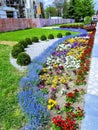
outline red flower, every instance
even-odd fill
[[[61,127],[62,130],[76,130],[76,125],[77,127],[76,122],[77,121],[70,119],[72,118],[68,118],[68,116],[65,120],[61,118],[63,117],[61,116],[56,116],[52,118],[52,121],[56,126]]]
[[[72,98],[76,96],[71,92],[66,95],[66,96]]]
[[[83,61],[85,60],[85,57],[84,56],[81,57],[81,59]],[[85,54],[84,54],[85,55]]]
[[[66,122],[62,119],[62,116],[56,116],[52,118],[52,121],[55,125],[60,127],[64,125],[63,124]]]
[[[85,60],[86,65],[89,65],[90,64],[90,60],[88,59]]]
[[[82,75],[82,70],[78,70],[78,75]]]
[[[74,92],[78,93],[79,91],[76,89],[72,91],[74,91]]]
[[[66,107],[70,107],[72,105],[70,103],[66,103],[65,105]]]

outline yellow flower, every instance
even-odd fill
[[[50,78],[50,75],[48,74],[44,75],[48,78]]]
[[[52,108],[54,106],[58,104],[57,103],[55,100],[51,99],[48,100],[48,105],[51,105]]]
[[[43,68],[43,72],[47,72],[47,68]]]
[[[57,68],[58,68],[58,64],[55,64],[54,67]]]
[[[54,104],[56,107],[57,103],[54,99]]]
[[[46,79],[44,75],[40,75],[40,77],[42,80]]]
[[[49,105],[47,106],[48,110],[51,110],[51,105]]]
[[[56,88],[56,85],[53,84],[51,87],[52,88]]]

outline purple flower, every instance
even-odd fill
[[[77,43],[75,41],[74,43],[71,47],[71,48],[75,48],[77,45]]]
[[[57,105],[56,104],[55,109],[60,110],[59,105]]]
[[[63,70],[65,68],[63,66],[59,66],[58,65],[59,69]]]
[[[45,86],[41,84],[37,87],[40,89],[44,88]]]
[[[52,93],[53,91],[56,92],[56,88],[51,88]]]

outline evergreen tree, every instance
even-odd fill
[[[74,10],[75,14],[74,12],[74,17],[76,21],[77,23],[77,21],[81,21],[83,18],[83,12],[84,14],[83,9],[83,5],[82,0],[76,0],[75,5],[75,12]]]
[[[82,0],[82,4],[83,8],[82,6],[83,17],[90,16],[92,16],[94,13],[94,4],[93,0]]]
[[[69,18],[73,18],[74,20],[75,16],[75,6],[76,0],[70,0],[68,10],[68,16]]]
[[[68,18],[72,18],[76,20],[76,21],[80,21],[82,17],[83,20],[84,18],[84,17],[88,16],[92,16],[94,13],[94,4],[93,0],[70,0],[69,5],[67,10],[67,14]]]

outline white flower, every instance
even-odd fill
[[[61,91],[61,93],[62,95],[66,93],[66,89],[62,88]]]

